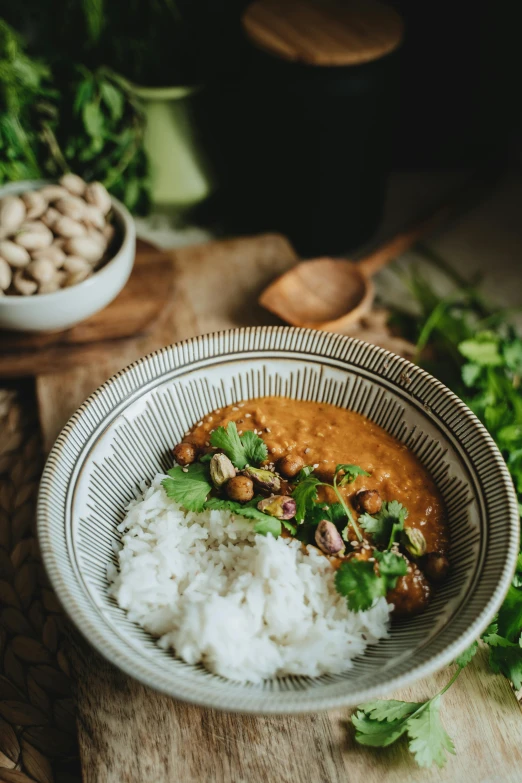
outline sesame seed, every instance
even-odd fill
[[[350,544],[352,547],[356,547],[358,546],[358,542],[356,540],[352,540],[350,543]]]
[[[320,438],[324,437],[324,434],[319,432],[315,434],[318,436],[316,437],[322,437]]]
[[[242,435],[243,433],[242,429],[241,431],[240,429],[238,432],[239,435]]]
[[[318,468],[319,467],[319,463],[317,463],[313,464],[313,466],[314,470]]]
[[[305,454],[308,454],[310,452],[310,448],[308,446],[304,451]]]
[[[209,423],[213,421],[213,416],[209,416],[207,419],[208,424]]]
[[[245,413],[245,418],[251,418],[251,414],[247,413],[246,415]]]
[[[233,411],[237,411],[240,409],[236,406],[233,406],[232,409]]]
[[[217,414],[221,412],[221,409],[216,409],[215,412]]]
[[[188,467],[182,467],[182,472],[187,473],[188,473]]]
[[[245,403],[241,402],[242,403],[238,403],[239,408],[240,407],[244,407]]]
[[[205,446],[208,447],[210,446],[210,442],[209,441],[205,441]]]
[[[203,421],[199,421],[197,424],[197,427],[199,427],[203,425]]]
[[[266,433],[270,433],[271,431],[272,430],[268,427],[265,427],[265,431]]]

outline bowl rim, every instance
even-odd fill
[[[34,296],[3,296],[0,300],[0,307],[22,307],[29,302],[41,301],[58,303],[70,295],[72,291],[87,291],[106,279],[111,269],[124,259],[136,238],[134,222],[130,213],[123,203],[111,195],[112,207],[122,228],[122,241],[116,253],[98,270],[90,277],[73,286],[55,291]],[[37,190],[50,184],[59,184],[57,180],[43,180],[34,180],[16,181],[0,187],[0,199],[8,195],[17,195],[24,192]]]
[[[458,396],[432,375],[408,360],[385,349],[350,336],[288,326],[260,326],[230,329],[189,338],[154,351],[136,360],[113,375],[91,394],[70,418],[60,433],[46,461],[39,489],[37,509],[37,532],[44,564],[51,583],[64,609],[88,642],[110,662],[135,679],[156,690],[183,701],[204,707],[253,714],[297,714],[350,706],[370,700],[410,685],[450,664],[480,636],[497,612],[511,584],[519,551],[520,526],[517,496],[507,466],[493,439],[483,424]],[[106,420],[114,407],[118,407],[144,387],[168,373],[175,366],[168,363],[168,355],[179,351],[182,357],[175,369],[181,369],[215,357],[228,358],[252,352],[256,360],[266,354],[270,356],[300,352],[289,339],[307,336],[322,335],[330,339],[326,351],[331,352],[335,344],[359,347],[401,370],[400,377],[408,377],[408,385],[416,380],[426,381],[459,411],[479,433],[497,467],[508,501],[506,505],[506,557],[492,593],[478,616],[469,620],[466,630],[443,649],[420,664],[410,666],[404,673],[393,677],[390,686],[376,685],[367,687],[357,695],[355,700],[348,694],[321,696],[319,692],[300,691],[295,702],[288,699],[284,706],[268,704],[271,694],[263,692],[258,695],[266,702],[261,709],[248,700],[239,707],[236,703],[242,696],[194,698],[189,692],[180,693],[176,687],[167,687],[161,675],[156,675],[150,663],[130,660],[128,650],[122,650],[116,635],[100,629],[99,623],[83,609],[75,597],[75,589],[67,585],[62,573],[72,570],[54,554],[50,535],[46,535],[46,506],[51,503],[56,465],[61,459],[66,442],[71,439],[78,443],[76,426],[83,416],[94,422],[90,413],[100,400],[104,400],[102,421]],[[253,337],[250,345],[224,354],[223,349],[227,337]],[[143,365],[149,365],[148,371],[134,388],[128,376]],[[267,344],[271,335],[281,335],[285,343],[277,349]],[[311,351],[307,355],[320,362],[324,355]],[[187,358],[196,346],[197,360]],[[128,381],[115,390],[115,383],[124,378]],[[389,378],[391,384],[400,388],[399,382]],[[205,344],[211,341],[211,349]]]

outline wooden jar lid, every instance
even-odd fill
[[[242,20],[245,31],[255,46],[273,55],[286,60],[319,66],[351,66],[378,59],[396,49],[401,42],[403,34],[403,22],[393,8],[375,0],[256,0],[246,9]]]

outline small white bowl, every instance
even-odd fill
[[[134,221],[126,208],[117,199],[111,198],[116,228],[121,237],[121,243],[115,255],[98,271],[93,276],[78,284],[52,293],[29,296],[0,296],[0,328],[4,329],[30,332],[55,331],[70,328],[106,307],[121,291],[129,278],[135,258],[135,244],[136,234]],[[0,198],[9,195],[15,195],[42,187],[48,183],[42,180],[16,182],[0,188]]]

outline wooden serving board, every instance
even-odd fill
[[[72,634],[72,662],[77,691],[78,730],[85,783],[262,783],[406,783],[429,782],[518,783],[522,766],[522,722],[518,703],[507,681],[488,670],[484,652],[480,652],[444,698],[442,717],[455,742],[457,754],[444,769],[419,770],[402,743],[383,750],[368,750],[355,744],[348,709],[303,716],[279,717],[242,716],[189,706],[152,691],[123,674],[99,656],[76,634]],[[41,421],[47,449],[51,445],[66,419],[102,381],[140,355],[170,342],[218,329],[271,322],[271,316],[256,305],[258,293],[276,275],[288,269],[296,260],[293,250],[281,236],[261,236],[188,248],[171,253],[177,282],[171,306],[152,334],[116,344],[100,343],[91,364],[37,377],[37,391]],[[434,694],[450,677],[447,670],[393,696],[418,702]]]
[[[15,332],[0,330],[0,378],[33,376],[60,370],[67,366],[73,366],[95,362],[100,350],[98,343],[102,341],[116,341],[150,331],[165,308],[172,301],[173,276],[172,261],[169,255],[159,251],[147,243],[138,241],[135,262],[131,275],[125,287],[112,303],[98,313],[74,327],[64,331],[41,333]]]

